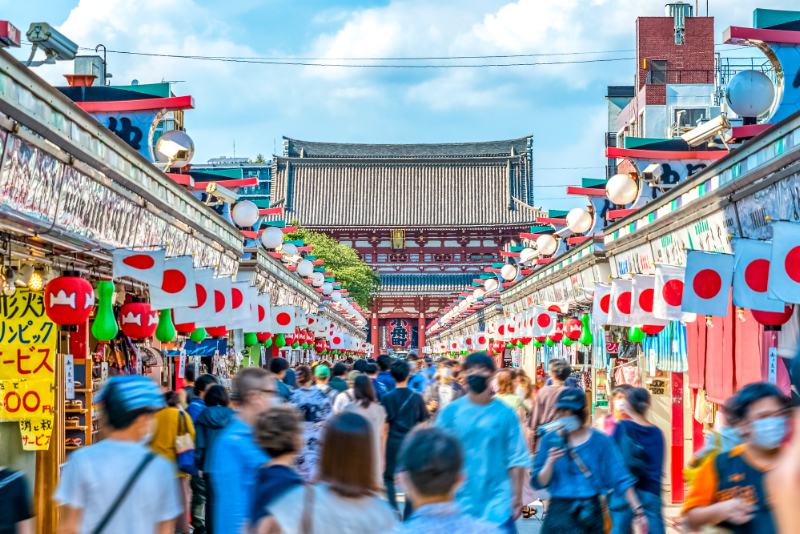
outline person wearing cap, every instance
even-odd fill
[[[118,534],[135,534],[146,533],[169,534],[173,533],[176,518],[183,513],[176,476],[176,466],[154,453],[145,445],[153,428],[153,415],[166,406],[164,396],[157,385],[149,378],[132,375],[111,377],[97,395],[95,402],[102,405],[107,437],[98,443],[73,451],[63,469],[59,485],[53,498],[62,508],[58,530],[62,534],[87,534],[95,532],[105,519],[102,532]]]
[[[648,524],[643,507],[634,489],[635,480],[628,470],[611,438],[598,430],[587,426],[589,414],[584,391],[573,388],[564,388],[556,401],[557,425],[542,437],[539,449],[535,457],[531,483],[535,489],[548,489],[550,500],[542,530],[543,534],[561,532],[580,534],[593,534],[606,531],[604,506],[600,500],[612,492],[624,496],[634,514],[634,522],[640,534],[648,533]]]
[[[325,365],[321,364],[314,367],[314,372],[316,386],[321,390],[325,392],[328,388],[327,387],[331,374],[329,367]]]

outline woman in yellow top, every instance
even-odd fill
[[[191,418],[179,407],[180,395],[172,390],[164,394],[167,406],[155,414],[154,419],[155,425],[153,434],[150,440],[150,446],[154,453],[162,456],[170,461],[175,465],[181,496],[181,504],[183,508],[183,512],[177,519],[175,526],[175,534],[189,534],[190,530],[189,519],[189,510],[191,494],[189,488],[190,474],[177,471],[177,454],[175,445],[178,435],[179,421],[182,413],[186,429],[194,442],[195,436],[195,430]]]

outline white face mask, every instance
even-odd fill
[[[452,369],[450,368],[445,368],[440,371],[440,375],[444,378],[451,378],[452,376]]]
[[[627,413],[627,404],[625,399],[615,399],[614,402],[614,407],[616,411],[623,414]]]

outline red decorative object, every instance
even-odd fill
[[[562,340],[563,336],[563,327],[562,323],[558,322],[556,324],[556,333],[552,335],[548,336],[551,340],[555,342],[559,342]]]
[[[534,339],[542,343],[543,343],[546,341],[547,337],[545,336],[538,336],[534,338]]]
[[[123,333],[132,339],[145,339],[150,337],[154,334],[158,324],[159,319],[158,312],[151,309],[150,304],[139,297],[135,297],[132,302],[124,305],[120,311],[119,318]]]
[[[777,331],[781,330],[782,325],[789,321],[793,313],[793,305],[786,305],[783,312],[768,312],[756,310],[750,310],[755,320],[760,324],[765,326],[765,330]]]
[[[391,319],[388,323],[388,341],[388,345],[394,348],[398,348],[403,349],[411,346],[412,336],[412,329],[410,321],[406,319]]]
[[[325,349],[325,340],[321,339],[317,339],[315,343],[314,344],[314,350],[319,353],[322,353]]]
[[[226,337],[228,334],[228,329],[224,326],[220,326],[216,327],[209,327],[205,329],[208,335],[215,338],[220,337]]]
[[[495,341],[492,346],[492,350],[496,353],[502,353],[505,349],[505,342],[501,341]]]
[[[640,328],[645,334],[654,336],[661,332],[665,327],[664,325],[644,325]]]
[[[174,320],[174,310],[170,313],[172,313],[172,317],[174,326],[177,332],[183,334],[190,334],[196,330],[195,322],[190,323],[176,324]]]
[[[580,320],[576,318],[572,318],[567,321],[564,325],[564,335],[568,338],[572,340],[578,340],[580,337],[582,328],[582,324]]]
[[[272,336],[272,334],[268,332],[259,332],[261,333],[256,333],[257,339],[258,341],[262,343],[268,341]]]
[[[95,302],[94,291],[90,283],[86,280],[79,277],[78,271],[65,271],[62,276],[51,281],[46,285],[44,297],[46,314],[53,322],[59,325],[73,326],[85,323],[88,319]]]
[[[524,345],[528,345],[534,339],[530,337],[525,337],[521,339]]]

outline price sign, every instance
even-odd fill
[[[73,355],[67,354],[65,357],[65,372],[66,386],[65,393],[66,399],[75,399],[74,376],[74,362]]]
[[[647,386],[652,396],[653,395],[666,395],[667,393],[669,383],[667,380],[656,378],[651,381]]]
[[[649,364],[649,372],[650,376],[654,376],[656,373],[656,355],[655,351],[652,347],[649,351],[649,358],[648,356]]]

